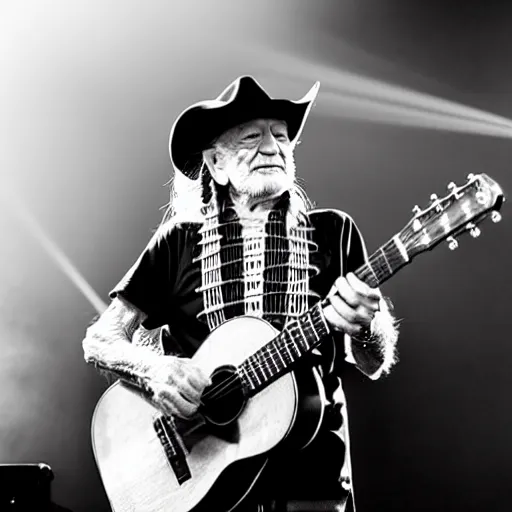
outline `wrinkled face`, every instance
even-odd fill
[[[220,137],[206,160],[214,179],[221,185],[229,185],[232,193],[253,198],[275,197],[290,189],[295,179],[295,167],[293,157],[293,147],[289,140],[286,123],[282,121],[271,119],[258,119],[237,126],[227,131]]]

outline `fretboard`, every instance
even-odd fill
[[[296,362],[303,356],[319,345],[330,331],[329,327],[323,313],[323,309],[329,300],[325,299],[314,306],[307,312],[288,324],[279,335],[253,354],[238,367],[238,371],[247,395],[254,395],[285,373],[291,370]],[[409,258],[406,249],[398,235],[396,235],[371,255],[365,264],[360,267],[354,272],[357,277],[373,288],[377,287],[388,279],[409,262]]]
[[[395,235],[368,258],[367,262],[357,269],[354,273],[358,278],[373,288],[378,287],[396,273],[409,262],[409,257],[406,248],[398,235]]]
[[[279,335],[248,358],[237,368],[245,389],[247,395],[254,395],[282,375],[291,369],[294,363],[320,343],[329,331],[329,329],[322,311],[322,305],[318,302],[313,308],[287,325]]]

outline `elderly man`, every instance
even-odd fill
[[[209,333],[229,319],[246,315],[262,318],[279,330],[323,299],[325,303],[320,311],[324,341],[308,355],[307,361],[320,372],[327,400],[323,423],[313,442],[301,451],[273,453],[252,491],[236,510],[291,510],[303,503],[333,504],[336,510],[354,510],[346,409],[340,374],[344,364],[354,364],[372,380],[389,371],[396,360],[397,325],[383,296],[353,274],[368,258],[361,234],[351,217],[339,210],[315,209],[296,181],[293,153],[318,91],[318,83],[299,101],[271,98],[251,76],[240,77],[225,89],[217,99],[200,102],[185,110],[174,124],[169,141],[175,175],[169,210],[143,253],[111,293],[112,304],[88,329],[83,343],[85,359],[101,371],[130,383],[162,413],[188,419],[198,411],[201,396],[211,379],[190,359]]]

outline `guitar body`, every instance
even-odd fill
[[[191,476],[180,483],[153,426],[154,420],[162,414],[127,386],[119,382],[111,386],[100,399],[94,413],[92,425],[92,438],[95,457],[104,486],[114,512],[199,512],[204,510],[231,511],[249,492],[267,462],[268,452],[284,440],[295,448],[307,445],[315,436],[322,420],[325,397],[319,375],[314,371],[298,370],[302,377],[299,381],[293,373],[283,375],[248,400],[232,422],[220,433],[206,431],[187,446],[186,462]],[[277,335],[278,331],[266,321],[250,317],[241,317],[226,322],[213,331],[191,359],[210,376],[217,368],[233,365],[237,366]]]

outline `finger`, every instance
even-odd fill
[[[324,310],[324,314],[326,319],[330,326],[334,329],[348,334],[352,336],[358,334],[361,330],[361,326],[350,322],[344,317],[339,315],[336,311],[332,305],[328,305]]]
[[[380,302],[382,298],[379,290],[371,288],[356,277],[353,273],[349,273],[346,277],[347,281],[353,290],[355,291],[360,302],[360,306],[363,306],[371,311],[373,314],[380,310]]]
[[[205,380],[200,377],[196,372],[191,372],[187,374],[186,379],[186,383],[199,393],[203,391],[207,384]]]
[[[335,282],[333,286],[336,290],[339,295],[349,306],[356,307],[360,304],[361,300],[359,295],[350,285],[345,277],[339,277]],[[330,297],[332,299],[334,295]]]
[[[380,302],[379,300],[369,299],[365,297],[361,296],[360,300],[360,304],[359,308],[363,308],[371,312],[372,316],[373,317],[380,309]]]
[[[201,384],[204,387],[211,384],[212,383],[211,378],[203,369],[198,366],[194,365],[193,368],[194,375]]]
[[[201,396],[201,392],[197,389],[190,385],[187,380],[183,380],[177,387],[178,391],[182,397],[194,404],[199,404]]]
[[[373,301],[377,301],[382,297],[377,289],[372,288],[358,278],[351,272],[346,275],[346,279],[352,288],[359,294]]]
[[[169,386],[161,388],[158,398],[161,404],[167,409],[172,411],[180,417],[187,418],[193,415],[197,410],[197,404],[193,403],[185,398],[177,389]]]
[[[168,384],[179,384],[184,380],[188,382],[192,387],[197,388],[198,391],[202,391],[207,385],[211,384],[211,380],[200,367],[196,366],[189,358],[174,357],[169,371],[167,380]]]
[[[359,306],[355,308],[347,304],[344,300],[337,296],[333,296],[330,300],[331,304],[338,315],[342,317],[347,321],[353,324],[361,324],[368,325],[372,320],[374,315],[373,312],[364,306]]]
[[[195,370],[188,365],[184,365],[181,375],[178,378],[175,374],[172,379],[172,387],[176,389],[183,397],[194,403],[199,403],[200,397],[202,390],[202,383],[198,379]]]
[[[196,387],[200,392],[207,386],[211,384],[211,379],[205,372],[202,368],[196,365],[189,361],[186,366],[185,371],[188,379],[192,386]]]

